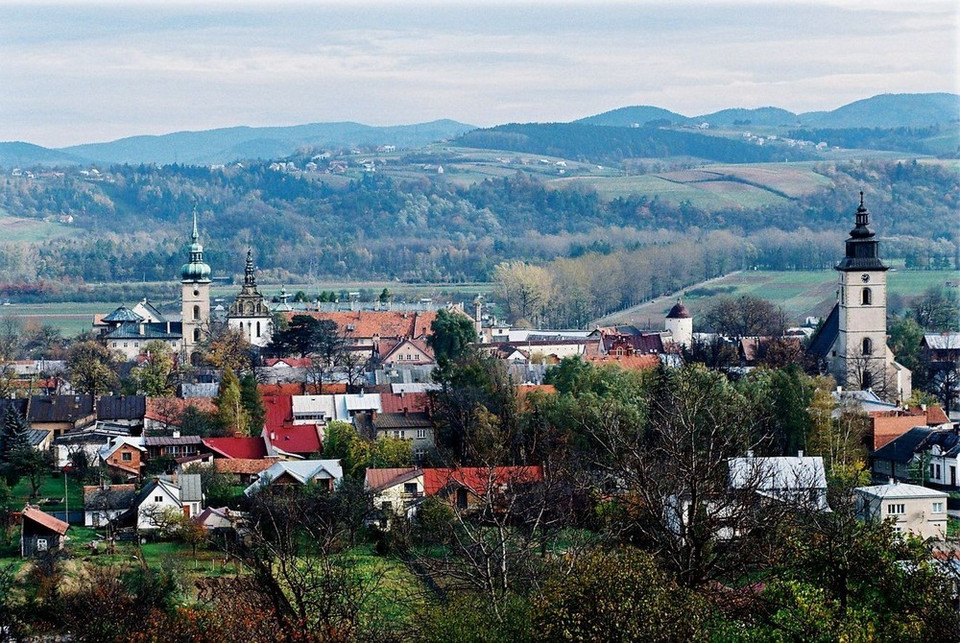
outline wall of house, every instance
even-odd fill
[[[391,508],[395,511],[417,498],[422,496],[424,489],[422,476],[418,476],[399,484],[378,492],[374,497],[374,506],[379,509],[382,509],[385,503],[389,502]],[[415,484],[417,489],[416,493],[411,494],[405,491],[405,484]]]
[[[945,538],[947,521],[946,505],[947,501],[946,496],[918,498],[914,497],[907,498],[863,496],[860,514],[864,519],[879,520],[894,519],[895,529],[900,532],[910,532],[922,538]],[[942,510],[934,513],[934,503],[940,503]],[[899,512],[902,505],[903,512]]]
[[[115,451],[106,461],[109,466],[114,466],[123,469],[140,471],[142,463],[141,451],[131,446],[123,446]]]

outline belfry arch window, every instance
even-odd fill
[[[199,320],[200,318],[200,307],[196,304],[193,308],[193,319],[195,320]]]
[[[199,342],[201,337],[201,332],[199,328],[195,328],[193,331],[193,338],[194,342]]]
[[[872,339],[868,338],[864,338],[862,342],[862,355],[871,355],[873,351]]]
[[[861,301],[862,305],[872,305],[872,292],[870,288],[863,288],[862,291]]]

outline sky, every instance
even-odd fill
[[[0,1],[0,141],[25,141],[49,147],[113,140],[128,136],[243,125],[274,126],[343,120],[378,125],[408,124],[448,118],[481,127],[514,122],[567,121],[630,105],[655,105],[692,117],[725,108],[774,106],[797,112],[828,110],[881,93],[960,92],[960,2],[935,0],[487,0],[220,1]]]

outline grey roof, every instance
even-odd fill
[[[45,440],[50,437],[51,432],[43,429],[31,429],[26,432],[26,440],[31,446],[36,447],[40,445]]]
[[[180,499],[182,503],[191,502],[202,502],[202,497],[201,474],[183,474],[178,477],[178,481],[180,486]]]
[[[202,444],[202,438],[199,436],[182,436],[178,437],[170,436],[153,436],[144,438],[144,446],[148,447],[155,446],[169,446],[192,445],[198,445]]]
[[[94,486],[84,488],[84,508],[89,511],[94,509],[107,510],[129,509],[136,495],[135,484],[125,484],[102,487]]]
[[[31,396],[28,407],[28,421],[32,423],[45,422],[72,422],[93,414],[93,398],[89,395],[54,395],[50,396]]]
[[[106,322],[120,323],[127,322],[139,322],[143,320],[143,317],[124,305],[122,305],[102,318],[101,321]]]
[[[855,491],[861,494],[883,499],[918,498],[947,498],[949,495],[945,492],[917,485],[895,482],[891,484],[877,485],[856,488]]]
[[[219,384],[214,382],[212,383],[185,383],[181,384],[181,397],[186,399],[193,398],[208,398],[217,397],[219,390]]]
[[[960,350],[960,332],[949,332],[947,333],[924,334],[923,342],[929,348],[935,350]]]
[[[125,396],[101,396],[97,401],[97,417],[101,420],[143,420],[146,412],[146,396],[127,395]]]
[[[165,323],[161,322],[152,323],[122,322],[119,326],[102,337],[112,340],[123,339],[148,341],[153,339],[168,340],[177,340],[182,339],[182,324],[178,322]]]
[[[427,414],[422,412],[410,412],[408,413],[386,413],[376,414],[373,418],[372,423],[376,430],[381,430],[411,428],[429,428],[433,426],[432,422]]]
[[[913,428],[875,451],[871,455],[872,460],[885,460],[900,463],[908,463],[917,451],[923,449],[926,442],[935,431],[931,427],[919,426]]]
[[[834,344],[839,334],[839,305],[837,302],[834,306],[824,322],[817,330],[811,339],[807,351],[810,353],[824,358],[828,356],[831,348]]]
[[[343,476],[340,460],[329,460],[322,460],[278,461],[260,474],[258,480],[245,489],[244,493],[248,496],[263,487],[267,486],[282,475],[288,474],[300,483],[304,484],[318,477],[332,478],[335,482],[339,482]]]

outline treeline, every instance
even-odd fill
[[[69,215],[82,234],[35,243],[0,243],[0,271],[7,282],[24,284],[40,281],[88,283],[128,281],[163,281],[173,279],[184,259],[193,209],[198,211],[206,259],[219,277],[241,272],[247,246],[254,246],[265,280],[394,278],[407,281],[471,281],[489,279],[499,262],[519,259],[542,263],[564,257],[644,251],[657,245],[681,242],[708,231],[726,230],[753,246],[737,251],[749,255],[745,264],[775,269],[820,268],[835,260],[842,236],[851,224],[859,190],[865,189],[874,227],[885,236],[884,257],[908,257],[913,267],[942,267],[957,262],[955,214],[960,208],[960,181],[955,171],[931,163],[867,163],[822,164],[815,169],[830,180],[830,187],[776,207],[707,209],[688,202],[671,203],[653,195],[632,195],[605,202],[594,190],[574,186],[557,188],[523,174],[462,186],[443,180],[402,181],[371,173],[339,189],[300,174],[276,171],[263,164],[217,170],[186,166],[115,166],[95,179],[71,173],[39,179],[0,177],[0,209],[25,218],[52,219]],[[800,251],[812,239],[813,252]]]

